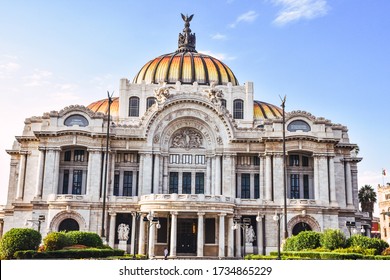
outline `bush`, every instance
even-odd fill
[[[77,244],[80,245],[85,245],[85,246],[98,248],[103,246],[103,244],[102,240],[98,234],[91,232],[71,231],[65,233],[66,237],[70,240],[70,244],[73,245]]]
[[[296,246],[297,240],[297,236],[292,236],[288,238],[287,238],[284,243],[283,246],[283,251],[297,251],[297,244]]]
[[[71,244],[71,242],[64,232],[50,232],[43,240],[44,246],[44,250],[46,251],[50,251],[59,250]]]
[[[346,245],[346,238],[343,232],[342,232],[338,229],[326,229],[321,236],[320,241],[321,246],[327,249],[332,250],[340,248],[344,248]]]
[[[321,233],[320,233],[313,231],[301,231],[296,237],[295,246],[297,251],[300,251],[310,249],[314,249],[320,247],[320,243]]]
[[[353,247],[360,247],[366,249],[374,249],[375,251],[375,255],[380,255],[389,245],[388,243],[380,239],[376,238],[370,238],[365,236],[359,235],[354,235],[348,239],[347,242],[348,246]]]
[[[352,247],[342,248],[336,249],[331,252],[336,253],[352,253],[361,254],[367,256],[374,256],[376,251],[375,249],[363,248],[358,246],[354,246]]]
[[[125,251],[116,249],[103,249],[89,248],[91,249],[75,250],[61,250],[53,251],[39,252],[31,250],[23,251],[19,251],[15,253],[15,258],[20,259],[88,259],[93,258],[93,259],[113,257],[114,256],[119,257],[124,256]]]
[[[4,234],[0,242],[0,250],[1,258],[5,259],[9,259],[13,258],[15,252],[22,250],[37,250],[42,239],[41,234],[37,231],[32,229],[26,228],[13,228]]]

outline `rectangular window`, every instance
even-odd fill
[[[195,175],[195,193],[198,194],[203,194],[204,192],[204,173],[198,172]]]
[[[114,188],[113,192],[114,191],[113,195],[115,196],[119,196],[119,183],[120,175],[119,171],[115,171],[114,178]]]
[[[77,195],[81,194],[82,184],[83,171],[81,170],[74,170],[73,173],[73,179],[72,190],[72,194],[76,194]]]
[[[215,218],[206,218],[205,221],[205,244],[215,244],[215,240],[216,236],[215,231],[216,227],[215,226]]]
[[[68,194],[69,178],[69,170],[64,170],[63,179],[62,195],[63,194]]]
[[[290,196],[291,194],[291,199],[298,199],[300,198],[299,187],[299,174],[291,174],[290,179],[291,189],[291,191]]]
[[[253,165],[256,166],[260,166],[260,158],[257,156],[253,156]]]
[[[179,164],[180,162],[180,155],[176,154],[171,154],[170,157],[170,163],[173,164]]]
[[[190,194],[191,192],[191,172],[183,172],[182,179],[182,193],[185,194]]]
[[[71,151],[65,151],[64,156],[64,161],[71,161]]]
[[[289,165],[292,166],[299,166],[299,155],[290,155],[289,158]]]
[[[192,164],[192,155],[189,155],[185,154],[183,155],[182,156],[182,163],[185,164]]]
[[[129,116],[132,117],[138,117],[139,115],[139,98],[137,97],[131,97],[129,100]]]
[[[309,199],[309,176],[307,175],[303,175],[303,185],[304,199]]]
[[[302,156],[302,166],[307,167],[309,166],[309,158],[306,156]]]
[[[233,105],[233,118],[236,119],[243,119],[244,117],[244,104],[243,100],[234,100]]]
[[[133,172],[131,171],[124,171],[123,180],[123,196],[132,196],[132,190]]]
[[[205,164],[205,156],[203,155],[195,155],[195,164]]]
[[[250,198],[250,174],[244,173],[242,174],[241,175],[241,198],[248,199]]]
[[[167,243],[168,241],[168,227],[167,218],[160,217],[159,220],[160,227],[157,231],[157,243]]]
[[[260,175],[258,174],[254,174],[254,198],[256,199],[260,198]]]
[[[178,193],[178,172],[170,172],[169,179],[169,193]]]
[[[83,150],[75,150],[74,153],[74,161],[76,161],[83,162],[84,160],[85,155],[85,151]]]

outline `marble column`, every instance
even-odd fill
[[[198,222],[197,241],[197,256],[199,257],[203,257],[204,255],[204,219],[205,213],[203,212],[198,212]]]
[[[257,229],[257,234],[256,239],[258,251],[259,256],[260,255],[264,252],[262,252],[263,248],[263,234],[262,222],[264,218],[264,215],[259,215],[257,218],[257,225],[256,223]]]
[[[271,201],[272,199],[272,179],[273,181],[272,174],[272,162],[271,155],[267,154],[266,156],[265,163],[265,198],[267,201]]]
[[[89,197],[93,198],[98,199],[99,195],[99,190],[101,174],[100,175],[101,169],[101,161],[102,157],[101,155],[101,151],[97,149],[88,149],[89,156],[88,163],[87,184],[87,188],[86,193]],[[109,193],[107,188],[107,194]]]
[[[153,173],[153,192],[156,193],[161,193],[160,182],[160,154],[155,154],[154,157],[154,170],[152,171]]]
[[[314,199],[318,202],[320,202],[320,190],[319,173],[319,157],[316,155],[314,155]]]
[[[162,193],[164,194],[168,194],[169,193],[168,186],[168,167],[169,159],[168,155],[164,155],[163,158],[163,181],[162,185],[163,189]]]
[[[233,220],[233,216],[228,216],[228,223],[227,230],[228,234],[227,239],[227,256],[230,257],[234,257],[234,237]]]
[[[260,158],[259,173],[260,180],[259,184],[260,192],[260,199],[264,199],[265,197],[265,160],[263,155],[260,155],[259,158]]]
[[[329,203],[329,186],[328,167],[328,163],[327,158],[325,155],[321,155],[318,160],[318,164],[319,180],[318,185],[319,183],[320,196],[321,203],[325,205]]]
[[[110,219],[110,223],[109,238],[108,245],[112,248],[114,248],[115,242],[115,237],[116,227],[115,229],[116,221],[116,216],[117,216],[116,212],[109,212]]]
[[[22,152],[20,153],[19,168],[18,180],[16,196],[16,200],[20,200],[23,199],[23,196],[25,181],[26,168],[27,154],[26,152]]]
[[[214,194],[217,195],[221,195],[221,157],[220,155],[216,155],[215,158],[215,175],[214,190]]]
[[[37,174],[37,178],[35,190],[35,198],[41,198],[42,196],[42,188],[43,180],[44,172],[43,174],[44,169],[45,151],[44,149],[40,148],[38,148],[39,152],[38,165]]]
[[[239,225],[236,230],[235,228],[236,241],[235,246],[236,258],[240,258],[242,257],[241,250],[241,228]]]
[[[153,258],[155,255],[155,242],[156,228],[156,224],[149,224],[148,222],[149,232],[148,250],[148,254],[149,258]]]
[[[218,256],[221,258],[225,257],[225,218],[226,214],[225,213],[221,213],[220,215],[219,213],[219,252]]]
[[[330,202],[331,206],[336,206],[338,205],[337,200],[336,193],[335,174],[335,168],[334,161],[334,157],[329,157],[329,175],[330,183],[329,181],[330,191]]]
[[[132,213],[132,218],[131,235],[131,243],[130,254],[133,255],[134,255],[135,251],[134,253],[135,245],[134,247],[136,240],[136,227],[137,217],[136,213]]]
[[[176,212],[172,212],[171,215],[171,225],[170,244],[170,255],[171,257],[175,257],[176,256],[177,244],[177,217],[178,213]]]
[[[146,215],[147,214],[143,214],[140,216],[139,231],[139,237],[138,250],[139,254],[144,255],[145,255],[145,223],[143,220]]]
[[[348,161],[345,162],[346,166],[346,179],[345,177],[346,183],[346,189],[347,193],[346,194],[346,200],[347,206],[351,206],[353,205],[352,188],[352,178],[351,167],[351,163]]]
[[[212,164],[212,158],[210,156],[206,156],[206,179],[205,194],[209,195],[210,193],[211,195],[211,188],[212,176],[211,172],[212,168],[211,162]]]

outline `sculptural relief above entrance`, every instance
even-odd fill
[[[170,147],[173,148],[183,148],[187,150],[192,149],[203,148],[203,138],[201,134],[197,130],[190,128],[183,128],[173,134],[172,139],[172,141]]]

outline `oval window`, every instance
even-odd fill
[[[293,132],[300,131],[307,132],[311,131],[311,126],[310,128],[309,124],[302,120],[295,120],[290,123],[287,128],[288,131]]]
[[[64,123],[65,126],[72,126],[77,125],[81,127],[85,127],[89,125],[89,123],[87,119],[84,116],[80,115],[72,115],[67,118]]]

